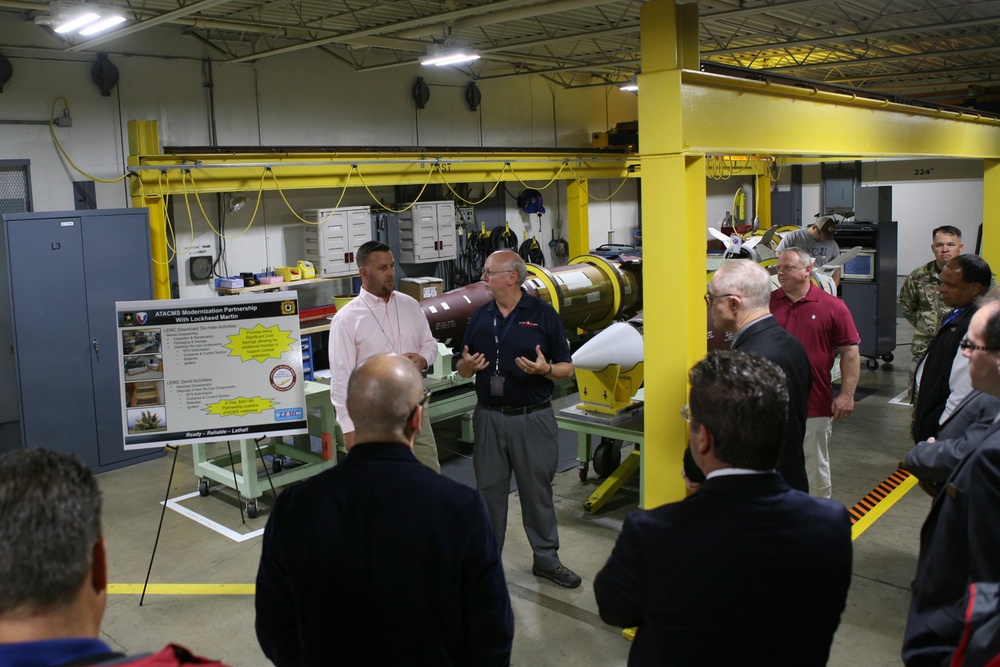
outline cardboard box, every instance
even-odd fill
[[[443,280],[433,277],[409,277],[403,278],[399,281],[399,290],[419,301],[429,298],[433,298],[441,295],[444,291]]]

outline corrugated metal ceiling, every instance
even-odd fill
[[[248,62],[306,48],[320,48],[359,71],[396,67],[419,67],[417,62],[431,43],[454,44],[478,49],[484,58],[463,69],[474,80],[538,73],[567,88],[624,82],[640,70],[639,15],[642,2],[587,0],[295,0],[117,0],[127,5],[130,23],[113,34],[66,45],[70,51],[114,51],[116,39],[160,24],[210,44],[221,61]],[[990,105],[1000,97],[1000,0],[700,0],[699,5],[701,59],[709,63],[763,71],[801,79],[954,104]],[[46,11],[49,5],[25,0],[0,0],[0,9],[30,15]]]

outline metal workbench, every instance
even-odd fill
[[[253,439],[238,441],[238,451],[210,457],[207,452],[207,443],[196,443],[192,445],[194,473],[199,479],[199,492],[205,497],[211,492],[210,484],[214,482],[235,490],[246,503],[247,514],[253,519],[259,512],[257,500],[273,486],[277,488],[308,478],[336,464],[337,454],[345,453],[343,436],[336,422],[336,412],[330,400],[328,383],[307,381],[305,389],[309,434],[292,437],[289,444],[285,438],[272,438],[258,447]],[[471,413],[477,403],[473,382],[451,373],[425,379],[423,384],[434,393],[427,409],[432,422],[462,415],[462,439],[472,442]],[[271,471],[258,470],[257,458],[270,455],[275,462]],[[311,450],[311,437],[318,437],[323,444],[320,455]],[[292,466],[285,468],[281,462],[291,458]]]
[[[199,479],[199,491],[203,497],[209,495],[212,481],[237,491],[240,497],[246,499],[246,508],[249,518],[255,518],[259,512],[257,501],[272,485],[277,488],[312,476],[336,464],[336,456],[333,450],[334,442],[342,442],[335,419],[335,412],[329,398],[329,385],[307,381],[305,389],[309,433],[291,437],[291,443],[284,442],[284,438],[271,438],[269,442],[260,444],[259,451],[253,439],[239,440],[238,452],[211,457],[207,453],[207,443],[192,443],[194,473]],[[273,472],[258,472],[257,456],[272,455],[275,461],[290,459],[295,463],[294,467],[283,468],[280,464],[273,465]],[[322,443],[322,451],[318,454],[311,450],[311,437],[319,437]]]

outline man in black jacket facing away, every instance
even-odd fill
[[[689,449],[707,480],[686,500],[628,514],[611,556],[593,583],[601,619],[618,627],[639,627],[629,655],[629,665],[705,666],[710,665],[753,665],[813,667],[825,666],[850,585],[852,557],[850,516],[842,504],[791,489],[775,471],[787,413],[787,396],[779,366],[763,358],[726,350],[713,350],[690,371],[690,404],[680,412],[689,423]]]
[[[367,359],[350,374],[346,405],[357,431],[344,462],[280,493],[265,530],[256,588],[256,632],[262,650],[275,665],[436,665],[501,666],[510,664],[513,618],[499,550],[480,494],[421,465],[412,452],[428,397],[416,366],[402,354],[380,354]]]

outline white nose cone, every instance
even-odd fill
[[[600,371],[612,364],[618,364],[623,370],[629,370],[644,359],[644,347],[643,336],[635,327],[623,322],[617,322],[604,329],[574,353],[572,360],[575,368],[593,371]]]

